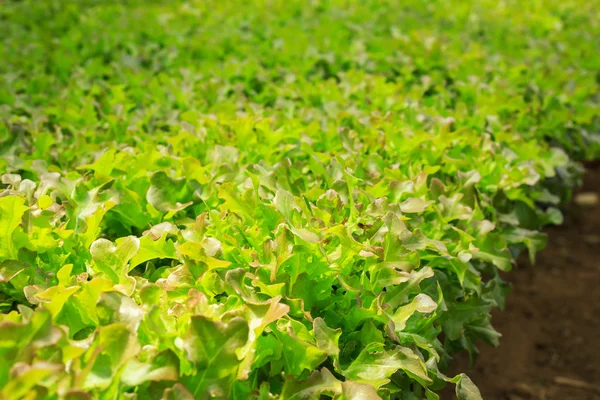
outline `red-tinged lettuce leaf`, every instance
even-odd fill
[[[314,371],[307,380],[299,381],[292,379],[286,381],[281,394],[281,400],[298,400],[319,398],[320,396],[325,395],[337,399],[342,392],[342,382],[335,378],[329,370],[324,368],[319,371]]]
[[[173,387],[166,389],[165,390],[160,400],[194,400],[195,398],[187,389],[185,386],[177,382]]]

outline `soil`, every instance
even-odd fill
[[[530,265],[526,259],[519,260],[519,266],[503,277],[513,285],[513,291],[508,297],[505,310],[493,312],[492,324],[502,335],[499,348],[483,345],[479,346],[481,353],[475,366],[469,369],[468,358],[463,354],[457,355],[454,366],[457,371],[465,371],[478,386],[485,400],[600,400],[600,201],[594,204],[593,193],[600,196],[600,164],[588,165],[583,187],[580,191],[580,202],[574,201],[566,208],[564,225],[548,229],[549,240],[547,248],[538,255],[535,265]],[[454,399],[452,392],[445,392],[441,399]],[[593,201],[583,201],[587,197]]]

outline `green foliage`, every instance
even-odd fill
[[[541,227],[563,221],[558,207],[579,179],[578,160],[600,156],[598,34],[597,1],[370,1],[91,1],[7,1],[0,9],[0,169],[2,176],[0,211],[0,399],[222,399],[437,399],[440,388],[454,383],[459,400],[481,399],[475,384],[464,374],[451,377],[442,374],[455,351],[466,350],[475,358],[478,340],[498,345],[499,336],[490,323],[490,309],[503,306],[508,287],[499,277],[523,250],[532,258],[547,243]]]

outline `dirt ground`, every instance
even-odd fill
[[[485,400],[600,400],[600,203],[584,205],[573,202],[565,210],[565,224],[547,230],[549,241],[547,248],[539,254],[533,267],[524,259],[518,267],[503,277],[513,285],[513,292],[508,298],[505,310],[494,312],[492,324],[503,335],[499,349],[481,344],[481,353],[476,365],[467,373],[479,387]],[[580,192],[589,198],[591,193],[600,194],[600,164],[588,165],[583,187]],[[455,367],[463,371],[468,368],[467,356],[458,355]],[[453,394],[447,394],[443,399],[453,399]]]

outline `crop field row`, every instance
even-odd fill
[[[493,327],[489,311],[502,306],[509,289],[498,273],[512,268],[518,255],[526,251],[532,261],[547,242],[542,227],[563,222],[560,207],[581,179],[580,161],[600,156],[600,5],[597,0],[489,1],[220,0],[159,1],[26,0],[2,2],[0,12],[0,324],[0,399],[370,399],[435,400],[444,386],[455,385],[458,400],[481,399],[477,386],[465,374],[445,375],[453,354],[465,350],[475,359],[478,341],[498,345],[500,334]]]

